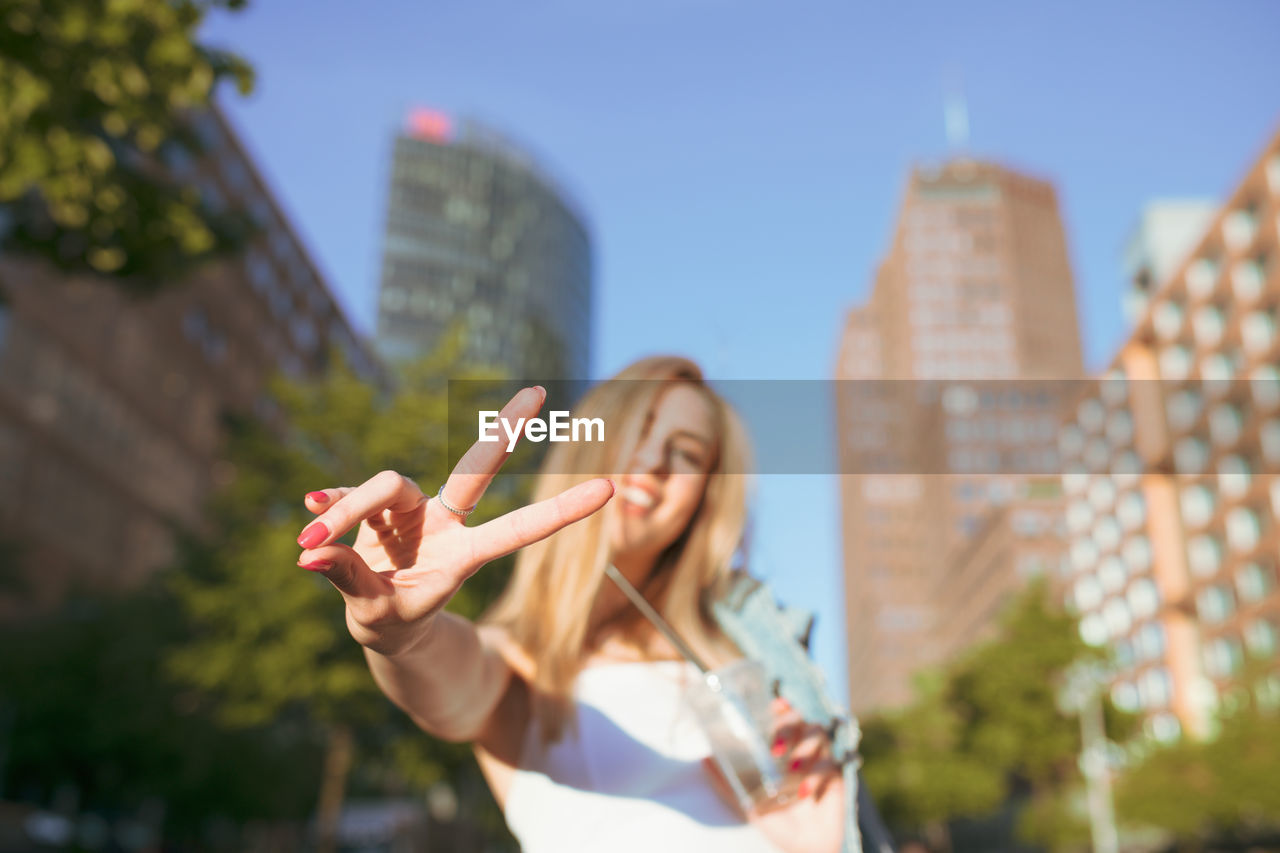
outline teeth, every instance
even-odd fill
[[[621,489],[620,494],[623,498],[629,502],[642,507],[652,507],[655,501],[652,495],[638,487],[628,486]]]

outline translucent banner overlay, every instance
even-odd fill
[[[1235,472],[1262,473],[1280,471],[1280,376],[1270,373],[1252,378],[1164,380],[712,380],[706,384],[735,411],[745,427],[752,450],[752,463],[721,465],[722,474],[988,474],[1041,476],[1081,473],[1198,475]],[[491,422],[489,434],[508,447],[510,433],[519,428],[516,458],[524,457],[523,471],[559,443],[574,443],[572,419],[579,419],[576,442],[599,441],[599,425],[581,419],[602,419],[604,453],[557,452],[547,471],[609,477],[633,470],[626,444],[634,449],[639,428],[628,431],[630,417],[618,414],[617,401],[635,411],[650,411],[643,401],[660,399],[671,383],[639,380],[612,383],[614,409],[594,412],[583,396],[589,387],[585,382],[509,381],[450,381],[449,456],[451,466],[479,439],[481,411],[497,412],[522,388],[539,383],[549,392],[540,414],[544,427]],[[698,412],[671,411],[672,423],[706,421],[706,406],[697,397],[684,397]]]

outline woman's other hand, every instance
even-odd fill
[[[754,810],[743,817],[758,828],[778,848],[789,853],[839,853],[843,842],[844,826],[845,788],[840,766],[831,759],[829,734],[821,727],[808,723],[782,698],[773,701],[774,727],[771,751],[788,772],[800,777],[794,798],[785,803],[762,810]],[[703,762],[717,792],[738,811],[738,804],[730,786],[713,759],[707,758]]]
[[[413,480],[395,471],[383,471],[357,487],[329,488],[306,495],[306,507],[319,516],[303,530],[297,541],[304,549],[297,564],[323,574],[344,596],[350,633],[362,645],[383,655],[395,655],[415,647],[429,635],[434,617],[473,573],[486,563],[546,537],[604,507],[614,492],[610,480],[591,480],[544,501],[515,510],[473,529],[434,497],[427,497]],[[506,442],[476,442],[458,463],[445,484],[444,497],[453,507],[473,508],[507,458]],[[512,420],[535,416],[546,398],[544,389],[526,387],[510,400],[499,416]],[[360,528],[352,548],[336,541],[358,524]]]

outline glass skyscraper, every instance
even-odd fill
[[[567,194],[527,154],[492,130],[470,121],[457,124],[439,112],[417,110],[395,142],[382,261],[377,338],[381,353],[392,363],[430,352],[456,321],[463,324],[468,362],[497,367],[513,379],[585,379],[589,371],[593,267],[591,243],[585,219]]]

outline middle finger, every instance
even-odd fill
[[[459,461],[448,478],[444,488],[445,498],[450,504],[463,509],[474,507],[480,500],[488,486],[510,454],[508,438],[499,426],[497,441],[481,441],[477,439]],[[546,391],[540,385],[522,389],[498,412],[499,423],[516,423],[519,419],[534,417],[545,401]]]

